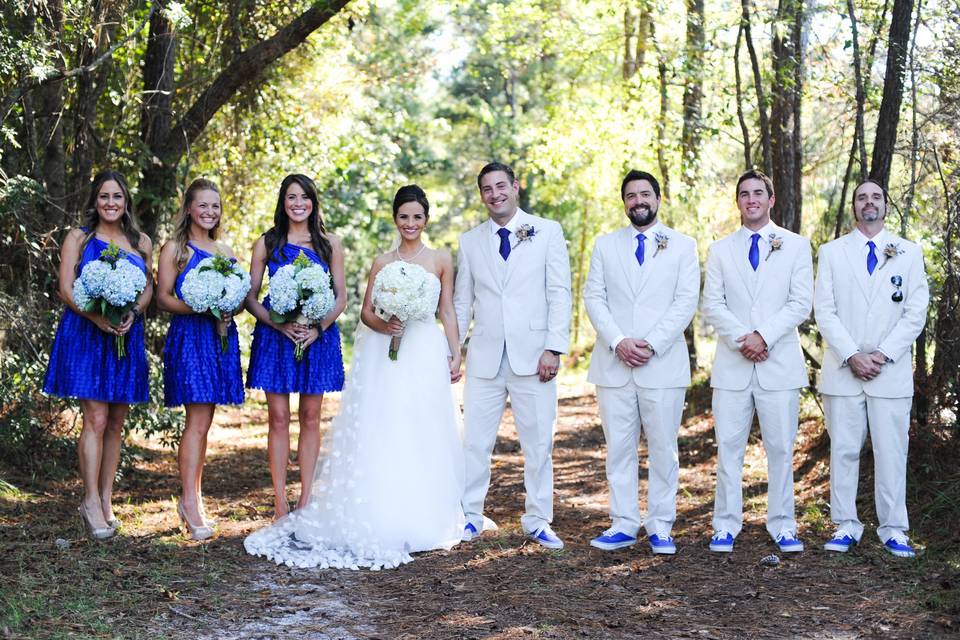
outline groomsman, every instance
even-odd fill
[[[915,555],[907,537],[908,519],[905,501],[908,436],[913,390],[911,347],[925,324],[929,293],[920,247],[883,229],[888,200],[884,188],[869,179],[857,186],[853,195],[854,231],[820,247],[815,298],[815,318],[826,344],[819,388],[823,398],[826,423],[831,443],[831,517],[837,528],[833,538],[824,545],[825,550],[845,552],[860,540],[864,528],[857,515],[856,504],[860,454],[869,429],[875,462],[875,502],[879,525],[877,532],[886,549],[895,556],[911,557]]]
[[[689,356],[683,333],[696,311],[701,279],[695,240],[661,223],[657,216],[660,204],[660,186],[654,175],[632,169],[622,181],[621,194],[628,225],[596,239],[584,295],[585,307],[597,334],[587,379],[595,385],[607,449],[606,471],[609,488],[611,526],[589,544],[606,551],[635,545],[642,523],[653,554],[673,554],[677,551],[671,533],[675,519],[679,469],[677,439],[687,386],[690,382]],[[641,517],[638,501],[638,440],[643,430],[649,451],[646,520]]]
[[[718,447],[717,484],[710,551],[732,552],[735,539],[742,527],[742,472],[746,446],[755,411],[759,418],[762,440],[767,457],[768,493],[767,530],[782,552],[802,552],[794,514],[793,471],[793,445],[798,428],[799,391],[809,383],[796,327],[809,316],[812,303],[813,278],[810,241],[774,224],[769,217],[776,200],[771,180],[760,171],[750,170],[739,177],[735,194],[742,225],[737,231],[713,243],[708,253],[702,309],[706,320],[716,328],[718,341],[711,379],[716,438]]]
[[[526,502],[521,524],[528,536],[546,548],[563,548],[563,543],[550,526],[553,515],[553,480],[552,451],[557,405],[556,377],[560,363],[559,355],[568,349],[571,306],[569,257],[561,226],[557,222],[531,215],[518,208],[519,184],[510,166],[494,162],[483,167],[477,179],[481,197],[490,219],[461,235],[454,299],[462,345],[470,323],[474,321],[467,357],[464,403],[465,492],[462,502],[467,522],[462,539],[467,542],[496,524],[482,514],[490,479],[490,460],[500,422],[509,396],[523,454]]]

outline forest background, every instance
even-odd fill
[[[193,178],[206,176],[220,184],[224,205],[223,237],[245,261],[255,238],[270,226],[280,180],[290,171],[315,177],[327,226],[344,240],[349,304],[340,324],[348,342],[355,325],[370,263],[394,238],[389,205],[398,186],[417,181],[431,197],[430,243],[456,250],[457,235],[486,218],[474,183],[478,169],[493,158],[512,164],[521,180],[521,207],[562,223],[569,244],[575,304],[568,365],[583,370],[594,339],[581,299],[594,237],[625,224],[618,186],[628,168],[646,169],[662,178],[662,220],[697,239],[702,259],[710,243],[739,225],[733,194],[736,175],[751,166],[771,174],[777,190],[775,221],[812,239],[814,248],[850,230],[852,185],[867,175],[888,187],[893,201],[886,226],[923,246],[932,295],[927,327],[916,343],[914,448],[936,453],[910,472],[941,480],[934,497],[942,508],[960,512],[960,480],[956,452],[960,403],[960,136],[960,2],[956,0],[685,0],[440,0],[223,1],[10,0],[0,8],[0,457],[6,468],[38,475],[74,469],[70,405],[38,392],[61,305],[55,295],[59,242],[79,218],[93,172],[111,166],[129,177],[141,226],[158,245],[168,237],[181,192]],[[169,443],[177,441],[182,415],[162,409],[159,357],[167,319],[151,312],[152,404],[136,408],[129,425]],[[697,316],[687,335],[702,386],[711,358],[711,334]],[[812,320],[804,325],[803,345],[813,374],[824,348]],[[249,336],[253,319],[243,317],[241,335]]]

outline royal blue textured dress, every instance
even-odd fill
[[[55,396],[94,400],[112,403],[141,403],[147,401],[149,389],[148,370],[144,338],[144,322],[142,316],[137,318],[126,336],[125,357],[118,359],[114,335],[102,331],[92,322],[67,307],[62,315],[53,344],[43,389],[45,393]],[[108,247],[108,243],[92,236],[81,255],[78,272],[88,263],[99,258],[101,252]],[[121,255],[146,273],[145,262],[138,253],[129,253],[121,250]]]
[[[282,333],[258,321],[254,330],[247,379],[247,387],[273,393],[321,394],[326,392],[343,390],[344,372],[339,331],[335,323],[325,330],[315,342],[310,345],[299,362],[295,359],[293,342]],[[288,243],[272,255],[267,265],[269,276],[273,276],[279,268],[293,262],[301,251],[313,262],[318,263],[329,273],[329,266],[310,248]],[[269,295],[263,301],[265,308],[270,309]]]
[[[163,357],[164,391],[165,405],[169,407],[195,403],[214,404],[243,404],[244,394],[237,327],[235,323],[230,324],[227,335],[227,350],[223,353],[220,339],[216,329],[216,319],[208,314],[173,314],[165,341]],[[175,281],[175,293],[182,299],[182,286],[186,274],[211,255],[189,242],[193,254]]]

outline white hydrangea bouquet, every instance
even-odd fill
[[[143,271],[126,259],[126,255],[112,240],[107,248],[103,249],[98,258],[87,263],[73,283],[73,299],[78,308],[86,312],[98,313],[104,317],[114,326],[121,325],[125,316],[133,309],[139,296],[146,287],[146,277]],[[116,351],[118,359],[126,356],[125,335],[116,335]]]
[[[319,325],[319,321],[331,312],[335,304],[331,275],[318,264],[311,262],[302,250],[293,262],[278,269],[269,281],[270,309],[271,320],[276,323],[294,322],[305,325]],[[296,343],[295,356],[298,361],[302,359],[305,351],[302,343]]]
[[[236,260],[219,254],[201,260],[185,277],[181,289],[182,299],[191,309],[198,313],[209,313],[217,319],[217,332],[220,338],[221,352],[226,353],[228,345],[227,337],[228,324],[223,321],[223,316],[234,313],[240,308],[251,286],[250,275],[239,266]]]
[[[429,295],[429,273],[419,265],[398,260],[388,264],[379,271],[374,282],[372,296],[374,306],[379,316],[385,320],[395,317],[402,322],[429,318],[434,315],[436,310],[432,305],[433,297]],[[391,340],[388,355],[391,360],[397,360],[398,352],[402,336],[393,336]]]

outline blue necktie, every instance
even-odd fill
[[[638,241],[638,246],[636,250],[635,255],[639,265],[643,266],[644,258],[644,243],[646,238],[643,233],[639,233],[636,237]]]
[[[876,245],[871,239],[867,244],[869,248],[869,252],[867,258],[866,266],[869,274],[872,275],[876,267],[878,262],[878,258],[875,251]]]
[[[510,231],[505,228],[500,228],[497,233],[500,237],[499,253],[505,262],[509,256],[511,249],[509,239]]]
[[[753,233],[751,237],[752,242],[748,254],[748,259],[754,271],[758,270],[759,264],[759,249],[758,242],[761,236],[757,233]]]

